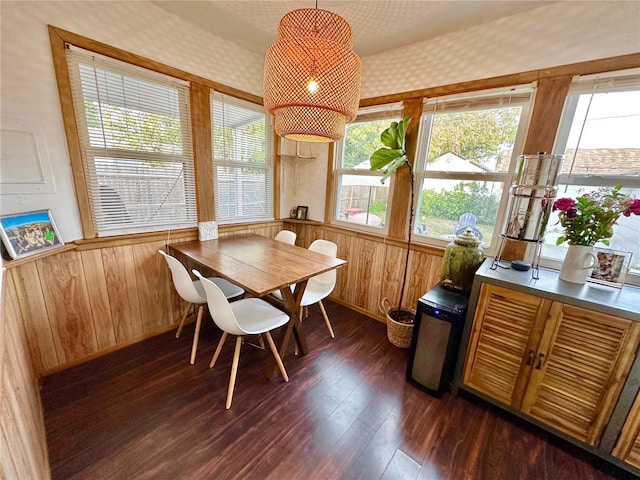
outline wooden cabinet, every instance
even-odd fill
[[[483,284],[478,302],[466,360],[464,375],[464,383],[485,394],[508,405],[517,406],[521,404],[530,371],[530,366],[534,359],[542,329],[552,302],[535,296],[517,292],[496,286]]]
[[[619,317],[484,283],[481,288],[468,347],[463,374],[464,384],[490,397],[515,408],[532,417],[585,443],[596,445],[611,414],[634,359],[640,336],[640,323]]]
[[[640,393],[639,391],[632,406],[617,443],[612,453],[616,457],[640,470]]]

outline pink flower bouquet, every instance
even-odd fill
[[[559,245],[565,241],[572,245],[592,246],[599,241],[606,245],[610,243],[608,239],[613,235],[613,226],[621,214],[627,217],[632,214],[640,216],[640,199],[634,199],[620,192],[621,186],[610,188],[601,188],[594,192],[582,195],[575,199],[569,198],[558,198],[553,205],[553,210],[558,211],[559,222],[564,228],[564,233],[555,243]]]

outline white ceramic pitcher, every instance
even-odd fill
[[[591,275],[592,269],[597,262],[597,258],[593,252],[593,246],[570,245],[567,252],[560,271],[559,278],[565,281],[575,283],[586,283],[586,278]]]

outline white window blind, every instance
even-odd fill
[[[94,226],[98,236],[106,236],[195,226],[197,222],[189,95],[189,87],[186,82],[72,47],[67,49],[76,117]]]
[[[274,219],[273,208],[273,130],[271,117],[266,115],[262,106],[243,101],[212,91],[211,98],[212,136],[214,175],[214,195],[216,219],[219,223],[234,223],[265,220]]]

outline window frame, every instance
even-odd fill
[[[216,221],[220,224],[228,225],[245,223],[271,221],[275,220],[275,152],[273,132],[273,117],[265,112],[262,107],[246,101],[225,95],[212,89],[210,93],[211,139],[211,159],[213,171],[213,177],[214,213]],[[216,152],[214,146],[214,102],[222,103],[224,109],[225,100],[237,108],[253,111],[264,117],[265,130],[264,143],[265,163],[256,163],[242,162],[235,159],[227,160],[227,151],[222,155],[226,158],[222,160],[216,159]],[[248,168],[264,171],[267,194],[265,201],[266,211],[264,216],[232,216],[223,219],[219,217],[219,190],[218,185],[220,181],[217,172],[217,167]]]
[[[65,30],[48,24],[48,29],[56,80],[58,89],[71,170],[82,231],[82,239],[92,240],[97,238],[92,215],[80,146],[78,125],[76,119],[66,54],[66,47],[70,45],[152,71],[171,76],[191,83],[190,100],[191,106],[193,149],[195,157],[196,192],[196,205],[198,222],[213,220],[213,190],[208,180],[212,178],[210,148],[209,90],[213,89],[221,93],[258,105],[263,105],[261,97],[182,70]],[[136,234],[140,237],[146,235],[150,238],[156,238],[158,233]],[[277,201],[278,191],[274,189],[274,200]],[[121,235],[124,239],[132,234]],[[185,228],[184,232],[194,230]],[[119,237],[109,237],[114,240]],[[276,182],[275,187],[279,188]]]
[[[604,72],[592,75],[574,76],[565,99],[554,143],[553,151],[563,155],[566,151],[569,137],[581,94],[582,95],[614,92],[637,91],[640,84],[640,68]],[[638,181],[636,176],[621,175],[584,174],[571,172],[558,174],[558,191],[556,198],[564,197],[563,191],[565,186],[588,186],[593,187],[621,185],[625,188],[638,188]],[[542,253],[540,257],[540,266],[559,270],[564,260],[546,256]],[[640,285],[640,274],[630,271],[626,277],[625,283]],[[572,159],[565,158],[564,162],[571,162]],[[568,248],[566,243],[558,247]],[[630,81],[624,77],[633,77]],[[616,249],[623,251],[625,247]],[[639,259],[633,259],[634,263]]]
[[[359,223],[351,222],[337,218],[341,192],[341,180],[345,175],[369,178],[382,179],[384,175],[382,172],[365,169],[346,168],[342,166],[346,139],[346,133],[345,138],[334,143],[333,166],[333,191],[329,223],[341,227],[374,234],[389,235],[389,221],[385,222],[382,228]],[[400,121],[403,117],[403,103],[394,103],[374,106],[360,109],[356,118],[351,124],[362,123],[383,120],[390,122],[395,120]],[[387,179],[389,191],[388,195],[387,212],[391,212],[395,186],[395,174]]]
[[[158,161],[164,163],[182,165],[186,214],[184,221],[179,222],[179,228],[195,227],[197,223],[197,214],[195,198],[195,167],[191,126],[192,118],[189,99],[190,95],[188,82],[163,75],[141,67],[105,57],[90,51],[69,46],[66,51],[75,51],[68,60],[70,72],[70,79],[75,75],[77,79],[80,97],[73,95],[78,131],[78,139],[81,147],[85,185],[89,194],[90,210],[95,235],[99,238],[170,230],[176,222],[169,221],[147,226],[139,223],[130,228],[121,222],[113,227],[108,227],[108,222],[104,220],[103,205],[99,193],[101,185],[98,181],[97,159],[101,157],[111,159],[127,159],[142,163]],[[169,153],[104,146],[93,146],[85,106],[87,99],[82,90],[80,64],[90,64],[94,67],[140,80],[155,82],[169,88],[175,88],[178,99],[182,153]],[[190,209],[193,217],[189,218]]]
[[[424,182],[428,179],[491,182],[501,182],[504,186],[499,200],[495,226],[490,239],[483,238],[482,245],[486,256],[494,256],[500,246],[498,241],[505,218],[509,195],[509,190],[515,171],[517,157],[522,154],[530,124],[536,88],[535,84],[523,84],[492,89],[476,90],[452,95],[433,97],[425,99],[420,121],[415,170],[416,193],[413,206],[417,219]],[[526,94],[529,100],[519,99],[511,105],[522,107],[510,161],[506,172],[451,172],[427,170],[426,165],[430,144],[431,128],[434,116],[438,114],[438,106],[447,108],[446,113],[484,110],[499,106],[499,99],[510,94],[508,92],[518,92],[519,97]],[[417,223],[414,217],[412,237],[416,243],[420,244],[445,248],[451,240],[423,235],[416,231]]]

